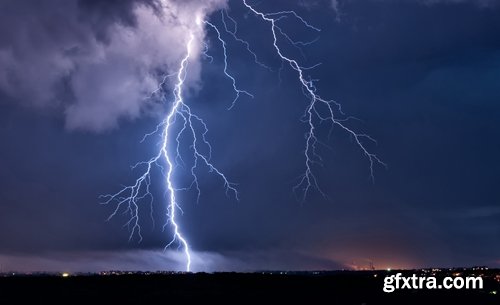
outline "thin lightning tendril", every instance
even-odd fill
[[[224,73],[232,82],[233,89],[236,93],[235,97],[231,105],[227,110],[231,110],[235,105],[241,94],[245,94],[250,97],[254,99],[254,95],[245,90],[242,90],[237,87],[236,79],[228,72],[228,58],[227,51],[226,42],[223,38],[222,40],[221,34],[218,28],[213,24],[206,20],[203,22],[215,30],[217,34],[218,39],[221,43],[223,49],[224,63]]]
[[[225,31],[229,34],[237,41],[244,45],[245,45],[247,51],[253,56],[255,63],[264,68],[272,72],[273,70],[268,66],[263,63],[259,60],[257,55],[252,49],[249,42],[240,38],[237,33],[238,29],[237,22],[228,14],[226,10],[222,10],[221,13],[221,21],[224,27]],[[227,26],[226,18],[230,20],[232,22],[233,26],[233,30],[229,29],[228,24]]]

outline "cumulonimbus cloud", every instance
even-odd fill
[[[190,63],[190,83],[195,85],[199,78],[200,65],[198,59],[204,37],[203,27],[195,23],[195,16],[203,17],[226,4],[226,0],[135,0],[98,2],[93,0],[55,0],[41,1],[31,0],[23,1],[7,0],[0,3],[0,90],[22,104],[45,109],[55,109],[64,114],[66,125],[69,129],[82,129],[98,132],[116,127],[120,119],[134,119],[151,110],[153,103],[146,98],[158,87],[163,75],[169,74],[178,68],[181,58],[185,55],[187,41],[192,31],[197,40],[192,49],[193,59]]]

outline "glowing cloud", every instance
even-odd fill
[[[192,32],[194,36],[189,74],[185,83],[195,87],[199,78],[200,67],[198,59],[203,46],[204,32],[200,24],[193,22],[193,14],[200,20],[213,11],[224,7],[226,1],[186,1],[164,0],[160,2],[134,0],[130,6],[128,14],[116,18],[115,22],[95,26],[99,16],[82,20],[80,0],[61,1],[59,8],[41,4],[36,1],[24,1],[21,9],[16,9],[19,4],[14,1],[3,2],[0,23],[1,29],[16,28],[15,33],[0,36],[6,41],[0,41],[0,89],[24,104],[44,108],[55,108],[64,113],[68,129],[80,129],[98,132],[116,127],[121,119],[133,120],[158,108],[149,97],[162,81],[162,76],[173,73],[185,55],[185,46]],[[49,19],[57,19],[59,26],[54,29],[43,26],[51,23]]]

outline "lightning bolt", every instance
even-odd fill
[[[258,58],[257,54],[252,49],[249,42],[245,40],[240,38],[237,33],[238,29],[238,25],[236,21],[228,14],[226,10],[222,10],[221,13],[221,21],[223,25],[226,32],[233,37],[233,39],[239,42],[245,46],[247,51],[253,56],[254,60],[255,63],[264,68],[272,72],[273,70],[268,66],[261,62]],[[228,25],[226,21],[226,18],[230,20],[231,21],[233,25],[233,29],[231,30]]]
[[[151,219],[154,226],[153,207],[153,196],[151,192],[151,173],[156,166],[165,175],[167,192],[167,220],[162,230],[169,225],[173,228],[172,240],[165,246],[165,250],[176,242],[185,255],[185,270],[190,272],[192,256],[188,240],[182,232],[177,217],[183,211],[176,195],[179,191],[195,190],[199,201],[201,192],[196,170],[202,166],[221,179],[227,195],[232,194],[238,201],[239,197],[235,184],[230,182],[223,172],[211,163],[212,147],[207,139],[208,128],[202,118],[192,112],[190,107],[185,103],[183,94],[189,63],[193,55],[193,47],[196,37],[195,33],[189,32],[185,55],[182,59],[177,72],[164,76],[157,90],[153,91],[149,97],[161,93],[164,85],[171,76],[176,78],[173,90],[173,102],[166,116],[151,133],[146,133],[141,143],[148,137],[158,135],[160,140],[158,153],[149,160],[137,163],[131,169],[143,168],[142,174],[136,179],[134,184],[124,187],[116,193],[101,196],[102,204],[116,204],[108,219],[109,221],[121,211],[129,216],[129,220],[124,224],[130,231],[129,240],[137,237],[140,243],[143,238],[140,225],[139,208],[142,201],[149,202]],[[359,148],[369,161],[371,178],[374,179],[374,164],[386,165],[378,157],[366,148],[365,140],[376,142],[369,135],[357,132],[347,126],[346,122],[353,118],[345,116],[339,103],[333,100],[326,100],[316,93],[315,81],[307,78],[305,71],[318,66],[304,67],[299,64],[298,60],[286,55],[278,45],[280,37],[302,52],[301,47],[314,43],[317,39],[307,42],[295,41],[277,24],[284,18],[292,16],[308,29],[319,32],[320,30],[310,24],[294,11],[284,11],[272,13],[262,13],[243,0],[243,4],[253,13],[269,24],[273,37],[273,47],[283,63],[287,64],[296,72],[303,92],[309,102],[302,118],[308,127],[304,149],[305,170],[294,187],[294,192],[302,193],[302,201],[313,188],[325,196],[312,169],[323,162],[317,151],[317,145],[326,145],[319,140],[317,134],[318,123],[328,121],[333,126],[339,127],[352,137]],[[234,76],[229,72],[227,43],[223,38],[218,27],[212,23],[197,16],[195,22],[198,27],[205,25],[214,30],[223,49],[223,73],[230,81],[235,94],[234,98],[228,109],[232,109],[242,94],[252,98],[253,94],[239,87]],[[173,180],[174,169],[186,166],[180,150],[185,134],[193,141],[188,142],[193,161],[189,170],[192,179],[187,187],[175,187]],[[261,62],[249,43],[237,35],[237,23],[224,9],[221,13],[221,20],[224,31],[236,41],[244,45],[246,49],[253,57],[256,64],[271,71],[270,67]],[[202,41],[204,48],[200,53],[212,62],[214,58],[208,54],[208,45]],[[181,129],[175,133],[174,125]],[[232,29],[228,24],[227,19],[233,24]]]
[[[356,132],[344,123],[353,117],[346,117],[339,103],[333,100],[326,100],[316,93],[317,90],[314,84],[314,80],[307,80],[304,71],[315,67],[302,67],[296,59],[287,56],[278,45],[278,37],[283,37],[295,46],[311,44],[314,41],[308,42],[295,42],[281,29],[277,23],[286,16],[293,16],[309,29],[319,32],[321,30],[311,25],[294,11],[283,11],[271,13],[266,13],[260,12],[243,0],[243,4],[253,13],[264,21],[269,23],[273,38],[273,46],[277,54],[283,62],[287,63],[292,69],[296,71],[303,92],[310,101],[303,116],[304,121],[308,126],[308,130],[306,134],[306,142],[304,154],[305,160],[305,170],[304,174],[300,176],[297,184],[295,185],[294,190],[301,192],[303,201],[311,190],[315,189],[325,197],[326,195],[319,186],[318,181],[313,171],[313,165],[322,165],[322,158],[317,152],[317,145],[326,145],[319,140],[317,136],[318,121],[320,122],[329,121],[332,125],[340,128],[353,138],[354,141],[369,161],[370,175],[371,179],[374,180],[374,167],[375,163],[385,166],[387,165],[380,160],[378,156],[370,152],[366,147],[363,139],[377,143],[373,138],[366,134]]]
[[[231,110],[235,105],[241,94],[245,94],[253,99],[254,97],[252,94],[245,90],[242,90],[237,87],[236,79],[228,72],[228,60],[227,49],[226,44],[227,46],[226,40],[222,39],[221,34],[218,28],[213,24],[208,21],[204,21],[204,23],[214,29],[217,34],[218,39],[221,43],[223,50],[224,67],[224,71],[223,71],[226,77],[230,79],[232,83],[233,89],[236,93],[236,94],[231,105],[227,110]],[[252,52],[251,49],[250,52]]]
[[[237,190],[221,171],[210,162],[212,149],[206,138],[208,131],[207,125],[200,117],[193,113],[190,108],[184,101],[183,92],[189,61],[192,55],[192,47],[195,37],[192,32],[186,47],[186,53],[175,76],[177,80],[173,90],[174,101],[166,117],[156,128],[152,133],[146,134],[144,138],[160,132],[162,140],[158,154],[147,161],[137,163],[133,168],[140,166],[146,167],[143,173],[133,185],[125,187],[116,193],[101,196],[104,200],[102,204],[116,203],[116,207],[107,220],[111,220],[121,209],[130,216],[129,221],[124,225],[130,228],[129,240],[132,240],[134,236],[138,236],[139,242],[143,240],[139,218],[139,202],[145,199],[149,199],[152,219],[154,221],[152,211],[153,196],[150,190],[151,180],[151,172],[154,166],[159,167],[165,175],[168,194],[167,216],[168,220],[164,227],[169,224],[173,227],[173,239],[165,246],[165,250],[177,241],[182,248],[186,258],[186,272],[191,272],[191,253],[189,244],[186,238],[181,232],[176,216],[178,211],[182,212],[176,196],[177,191],[195,189],[199,200],[200,190],[196,170],[201,163],[222,179],[227,195],[231,191],[238,200],[238,194]],[[173,181],[173,172],[176,164],[183,161],[180,153],[181,137],[185,132],[189,132],[193,140],[190,144],[194,160],[190,170],[192,177],[192,183],[186,188],[175,188]],[[176,119],[180,119],[183,123],[181,129],[173,139],[172,127],[176,123]],[[169,146],[174,138],[176,149],[174,158],[169,152]],[[195,127],[195,122],[200,124],[203,128],[199,132]],[[208,153],[203,153],[200,145],[206,146]],[[161,165],[161,161],[166,162],[167,170]],[[235,91],[237,82],[232,78]],[[238,89],[237,93],[247,93]]]

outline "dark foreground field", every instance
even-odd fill
[[[16,276],[0,277],[0,304],[52,304],[56,303],[79,304],[184,304],[190,303],[207,304],[368,304],[500,304],[500,295],[494,294],[500,287],[493,274],[486,280],[484,290],[410,290],[398,291],[388,294],[382,291],[384,277],[387,273],[383,271],[378,272],[338,272],[314,274],[310,273],[292,274],[264,273],[172,274],[94,275],[65,277],[59,276]]]

